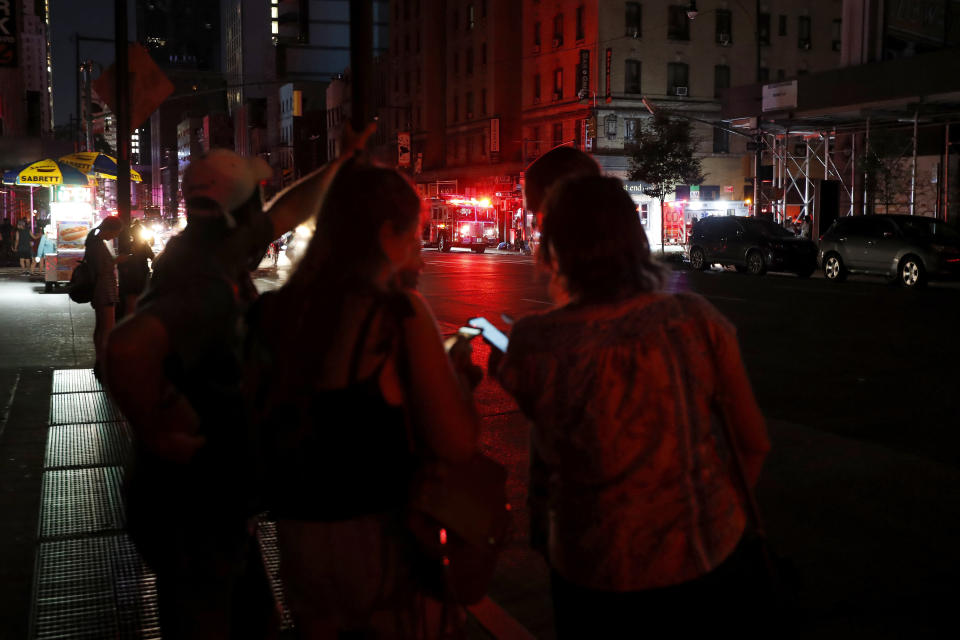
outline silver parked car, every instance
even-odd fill
[[[820,238],[818,260],[826,279],[834,281],[843,281],[849,272],[881,275],[908,288],[923,286],[930,279],[960,279],[960,231],[939,220],[923,216],[895,215],[869,215],[838,218]]]

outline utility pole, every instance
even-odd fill
[[[354,132],[358,134],[364,130],[374,113],[374,106],[371,102],[371,93],[373,70],[372,60],[373,38],[373,15],[372,0],[350,0],[350,60],[352,77],[351,88],[351,121]]]
[[[758,116],[757,125],[757,135],[755,141],[756,147],[754,161],[754,184],[753,203],[755,216],[760,213],[760,182],[759,172],[761,167],[762,159],[763,139],[760,121],[762,119]],[[760,0],[756,0],[755,13],[756,62],[756,81],[760,87],[762,105],[762,94],[761,51],[762,45],[760,19],[761,8],[761,4]]]
[[[115,38],[116,100],[117,166],[117,204],[118,214],[126,227],[130,225],[130,89],[129,76],[127,26],[127,0],[115,0]],[[122,233],[119,249],[121,253],[128,253],[129,247],[129,233]]]

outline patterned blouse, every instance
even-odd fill
[[[731,471],[720,415],[725,412],[735,430],[748,428],[766,438],[765,427],[743,367],[733,326],[709,303],[697,295],[657,293],[604,305],[570,305],[518,321],[512,332],[509,350],[498,373],[502,383],[533,422],[530,495],[531,519],[547,529],[549,564],[567,580],[595,590],[628,591],[667,586],[694,579],[713,569],[731,553],[741,537],[747,520]]]

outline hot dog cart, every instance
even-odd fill
[[[68,187],[60,186],[55,188],[54,199],[50,204],[51,221],[49,233],[54,234],[55,252],[44,255],[45,290],[50,291],[60,284],[69,283],[73,270],[84,254],[86,237],[95,224],[95,213],[91,202],[92,198],[91,190],[86,187]]]

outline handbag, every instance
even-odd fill
[[[435,461],[421,464],[412,478],[407,508],[406,525],[413,541],[414,550],[413,557],[414,577],[427,594],[447,604],[464,605],[474,604],[484,597],[492,579],[498,558],[505,544],[511,520],[511,508],[506,495],[506,471],[504,467],[484,454],[478,453],[468,462],[455,465]]]
[[[85,256],[83,257],[73,269],[69,283],[68,294],[71,300],[77,303],[88,303],[92,301],[94,296],[96,281],[94,273]]]

